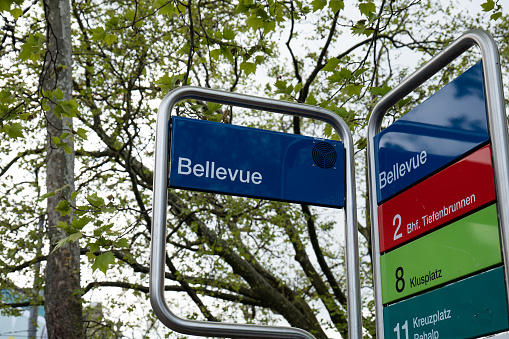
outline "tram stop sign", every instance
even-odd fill
[[[374,212],[374,248],[377,319],[381,338],[409,339],[467,338],[486,336],[509,330],[508,302],[503,251],[501,247],[503,234],[499,219],[500,202],[496,194],[494,164],[497,159],[493,151],[496,139],[490,133],[488,113],[487,95],[484,59],[479,62],[382,131],[373,132],[373,121],[380,121],[381,112],[376,107],[368,128],[370,153],[371,205]],[[478,39],[486,34],[474,30],[471,35]],[[441,54],[445,60],[450,60],[450,55]]]
[[[345,153],[343,142],[238,126],[227,124],[180,117],[171,117],[170,187],[291,202],[295,202],[328,207],[343,207],[345,202]]]
[[[347,305],[349,339],[358,339],[362,337],[362,322],[356,211],[354,148],[350,130],[347,124],[335,113],[320,107],[203,88],[186,86],[173,90],[164,97],[159,108],[156,128],[150,279],[150,299],[154,312],[164,325],[180,333],[212,337],[288,339],[292,338],[313,339],[313,335],[299,328],[246,324],[232,324],[189,320],[177,317],[170,309],[164,298],[168,191],[167,187],[313,205],[337,208],[344,208]],[[318,120],[329,124],[337,133],[342,142],[324,139],[237,126],[228,124],[190,119],[171,115],[173,107],[182,100],[199,100]]]

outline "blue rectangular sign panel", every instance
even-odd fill
[[[470,151],[478,148],[489,140],[483,77],[481,61],[471,68],[392,124],[374,138],[375,148],[375,163],[377,195],[378,204],[416,182],[439,170]]]
[[[315,138],[213,122],[172,116],[171,122],[170,187],[225,194],[332,207],[345,207],[345,152],[343,144],[338,141]]]

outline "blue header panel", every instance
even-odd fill
[[[170,187],[257,198],[302,203],[313,205],[332,207],[345,207],[345,150],[341,142],[257,129],[172,116],[170,176]]]
[[[473,67],[445,86],[421,104],[406,114],[375,137],[375,166],[377,181],[377,198],[378,204],[423,178],[442,168],[451,162],[488,141],[489,137],[487,121],[482,64],[479,62]]]

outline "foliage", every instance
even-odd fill
[[[2,312],[15,312],[15,306],[43,303],[39,292],[45,281],[35,270],[36,262],[44,267],[49,251],[48,239],[37,225],[48,197],[62,194],[62,189],[47,193],[45,185],[46,116],[50,101],[58,115],[74,119],[73,131],[50,136],[51,147],[70,151],[69,139],[73,141],[76,158],[75,192],[56,208],[63,215],[73,212],[72,222],[53,225],[69,234],[57,246],[80,240],[83,303],[102,301],[106,328],[122,324],[124,335],[168,333],[151,315],[146,323],[148,286],[154,130],[158,102],[170,89],[185,85],[201,86],[317,105],[333,111],[347,121],[356,139],[358,166],[358,185],[360,193],[367,197],[364,175],[365,128],[371,107],[409,72],[398,59],[413,58],[417,64],[427,60],[468,28],[481,27],[491,32],[500,45],[503,65],[508,65],[507,23],[498,1],[487,0],[476,17],[458,9],[459,1],[443,7],[434,1],[343,1],[339,0],[287,1],[209,1],[75,0],[71,3],[73,38],[73,81],[72,100],[65,100],[61,90],[43,92],[40,83],[47,43],[44,15],[38,1],[0,1],[1,26],[0,159],[0,288],[23,290],[23,299],[2,304]],[[347,336],[345,283],[340,214],[329,209],[169,189],[169,208],[166,267],[166,288],[171,306],[190,319],[268,324],[288,324],[309,330],[318,338]],[[178,106],[178,115],[337,139],[334,130],[319,123],[191,100]],[[370,266],[370,228],[364,202],[360,201],[363,287],[366,336],[374,335]],[[389,119],[400,116],[471,64],[476,53],[466,55],[396,106]]]

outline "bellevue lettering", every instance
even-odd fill
[[[417,154],[402,164],[397,163],[392,165],[392,170],[387,173],[383,171],[379,173],[379,183],[380,189],[383,189],[387,184],[391,184],[408,173],[409,173],[425,163],[427,159],[427,154],[424,150],[419,154]]]
[[[178,174],[187,175],[191,174],[197,177],[203,177],[213,179],[223,180],[228,179],[233,182],[238,179],[240,182],[249,184],[250,183],[257,185],[261,183],[263,179],[261,173],[241,170],[221,167],[214,167],[216,166],[215,162],[206,161],[204,166],[201,164],[195,164],[192,167],[192,161],[187,158],[179,157],[178,162]]]

